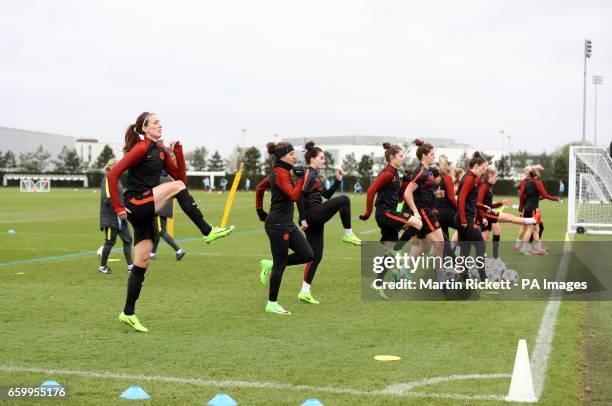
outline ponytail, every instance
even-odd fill
[[[130,124],[126,130],[125,135],[125,144],[123,150],[127,154],[140,140],[140,136],[136,133],[134,124]]]
[[[475,166],[484,164],[486,161],[485,159],[479,151],[474,151],[473,156],[470,160],[468,164],[469,169],[471,169]]]
[[[287,142],[280,142],[275,144],[274,142],[270,142],[266,144],[267,152],[271,155],[275,156],[277,160],[281,159],[285,155],[294,150],[293,145]]]
[[[323,152],[321,148],[316,146],[314,142],[312,141],[308,141],[304,146],[305,156],[305,161],[307,165],[310,164],[311,159],[315,158],[316,157],[321,153]]]
[[[444,156],[440,156],[439,161],[439,166],[441,174],[446,176],[450,176],[452,171],[452,170],[448,161],[446,157]]]
[[[392,145],[392,144],[388,142],[384,142],[382,146],[385,150],[385,158],[388,163],[391,161],[391,157],[396,155],[400,152],[402,151],[402,147],[398,145]]]
[[[140,135],[144,135],[143,128],[146,124],[148,119],[153,113],[148,112],[144,112],[139,115],[134,124],[130,124],[126,130],[125,137],[125,145],[123,149],[125,153],[129,152],[140,140]]]
[[[416,139],[412,142],[417,146],[416,155],[420,162],[420,159],[421,161],[423,155],[427,155],[430,151],[434,149],[433,145],[429,143],[425,143],[422,139]]]
[[[533,165],[529,167],[529,173],[530,177],[534,178],[540,176],[540,171],[544,170],[543,166],[539,164],[535,165]]]

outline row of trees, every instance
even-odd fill
[[[44,172],[50,167],[54,173],[81,173],[89,169],[87,163],[83,162],[74,148],[63,147],[61,151],[55,159],[51,159],[51,154],[40,145],[36,151],[20,154],[17,158],[12,151],[0,152],[0,169],[14,169],[25,172],[38,173]],[[217,150],[209,158],[207,148],[203,146],[185,154],[189,168],[196,171],[227,171],[233,174],[241,161],[244,165],[245,174],[257,175],[270,172],[274,163],[273,157],[263,158],[258,148],[252,147],[246,149],[236,148],[228,159],[224,159]],[[542,180],[567,180],[569,163],[569,148],[571,144],[567,144],[550,154],[531,155],[524,151],[520,151],[510,156],[506,155],[497,160],[492,156],[484,155],[500,172],[501,178],[507,178],[521,174],[524,167],[530,164],[540,164],[546,169],[542,173]],[[377,165],[385,165],[380,158],[375,158],[369,155],[363,155],[358,160],[353,152],[342,159],[342,167],[346,175],[368,178],[374,175],[373,168]],[[93,169],[102,169],[110,159],[115,157],[111,148],[107,145],[92,165]],[[327,163],[323,171],[323,176],[332,176],[335,170],[335,163],[333,158],[326,150],[325,154]],[[470,158],[464,153],[454,165],[458,167],[465,167]],[[414,158],[407,166],[417,165]]]
[[[186,153],[185,158],[189,167],[195,171],[225,171],[227,164],[226,160],[224,160],[218,151],[215,151],[209,159],[207,147],[201,146],[190,152]]]
[[[88,169],[88,165],[80,159],[76,149],[64,146],[55,159],[51,159],[51,154],[40,145],[34,152],[20,153],[18,159],[12,151],[0,152],[0,169],[17,170],[32,173],[41,173],[49,170],[55,173],[64,173],[68,174],[81,173]],[[110,147],[106,146],[92,167],[97,169],[102,168],[108,160],[114,157],[114,153]]]
[[[501,178],[508,178],[512,175],[521,174],[526,165],[539,164],[545,168],[541,173],[541,180],[561,180],[566,184],[569,174],[569,149],[571,145],[579,145],[577,144],[567,144],[550,154],[543,153],[539,155],[530,155],[525,151],[521,151],[511,156],[502,156],[499,160],[495,161],[495,167],[499,170]]]
[[[115,158],[113,150],[107,145],[103,148],[100,154],[91,166],[82,160],[75,149],[64,146],[55,159],[52,159],[51,154],[41,145],[35,151],[21,154],[17,157],[12,151],[0,152],[0,169],[16,170],[31,173],[40,173],[47,172],[71,174],[82,173],[91,169],[96,170],[102,169],[110,159]],[[217,150],[208,160],[207,158],[208,153],[206,147],[200,147],[188,154],[188,163],[192,169],[202,171],[225,171],[227,164],[225,161]]]

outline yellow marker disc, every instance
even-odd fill
[[[398,356],[388,355],[378,355],[374,357],[375,360],[380,361],[397,361],[401,359],[402,358]]]
[[[25,273],[23,272],[18,272],[15,274],[19,275],[23,275]]]
[[[115,262],[120,261],[120,259],[108,259],[108,262]]]

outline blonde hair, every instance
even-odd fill
[[[440,156],[439,161],[439,169],[441,174],[446,176],[450,176],[452,173],[452,169],[446,157],[444,156]]]
[[[526,176],[527,177],[531,171],[531,167],[532,166],[528,165],[524,167],[523,172],[524,176]]]
[[[537,165],[533,165],[529,167],[529,175],[533,177],[539,177],[540,175],[540,171],[544,171],[544,167],[542,165],[538,164]]]
[[[118,161],[116,158],[111,158],[104,167],[104,171],[108,172]]]
[[[454,182],[456,182],[460,181],[461,176],[466,173],[465,172],[464,169],[460,168],[455,168],[454,171]]]

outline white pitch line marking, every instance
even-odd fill
[[[345,394],[361,396],[383,396],[406,397],[437,398],[469,400],[503,400],[505,396],[492,394],[480,395],[467,395],[447,393],[403,392],[390,392],[386,389],[370,391],[351,388],[341,388],[337,387],[287,384],[268,382],[254,382],[238,380],[225,380],[190,378],[166,376],[135,374],[116,373],[104,371],[88,371],[57,369],[31,368],[8,365],[0,365],[0,371],[7,372],[27,372],[44,374],[50,376],[56,375],[75,376],[90,378],[113,379],[127,380],[132,382],[143,381],[151,381],[188,384],[200,386],[207,386],[264,389],[278,389],[302,391],[311,391],[338,394]],[[456,380],[506,378],[509,374],[501,374],[481,375],[476,374],[472,375],[455,375],[447,377],[438,377],[404,384],[413,387],[422,386],[424,381],[440,382]]]
[[[375,229],[364,230],[366,231],[361,231],[360,234],[371,234],[377,231],[379,231],[379,228],[373,228]]]
[[[535,396],[539,399],[544,389],[544,384],[550,353],[552,349],[552,342],[554,337],[557,318],[561,302],[562,290],[552,292],[542,317],[531,359],[531,366],[534,383]],[[564,252],[560,263],[559,270],[556,281],[564,281],[568,272],[570,253]]]
[[[497,373],[495,374],[473,374],[457,375],[443,376],[428,378],[422,380],[390,385],[388,387],[381,391],[381,393],[394,394],[401,394],[406,393],[417,387],[426,386],[442,382],[458,381],[465,380],[490,379],[496,379],[511,378],[511,374],[503,373]]]

